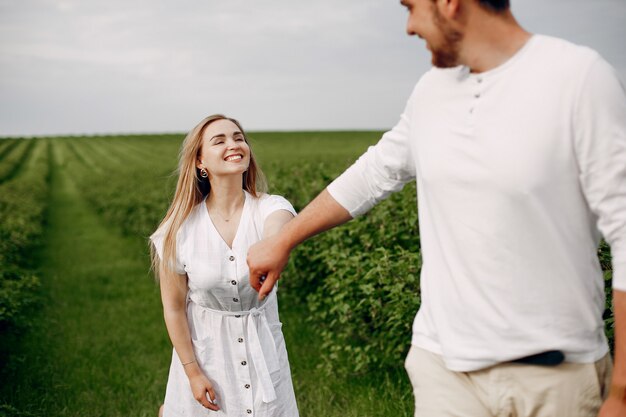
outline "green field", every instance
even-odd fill
[[[0,187],[13,210],[6,209],[1,222],[13,225],[2,230],[3,237],[11,238],[15,255],[0,258],[3,270],[15,269],[14,275],[3,274],[3,296],[24,301],[10,304],[0,300],[2,324],[2,382],[0,390],[0,415],[33,416],[154,416],[163,397],[171,351],[162,317],[158,288],[150,274],[146,239],[164,213],[174,186],[173,172],[182,135],[160,136],[63,138],[0,141]],[[312,280],[300,278],[291,268],[282,279],[280,307],[301,416],[398,416],[410,414],[412,398],[401,364],[374,372],[351,372],[354,364],[329,362],[344,371],[330,374],[323,360],[330,361],[320,336],[323,324],[311,319],[307,300],[316,289],[311,287],[298,294]],[[266,175],[272,192],[286,195],[299,209],[381,135],[375,132],[330,133],[251,133],[252,146]],[[32,277],[33,285],[17,285],[23,278]]]
[[[1,358],[0,416],[154,416],[163,398],[171,351],[162,317],[158,288],[149,272],[147,238],[163,215],[173,191],[175,162],[182,135],[153,136],[48,138],[30,140],[0,139],[0,237],[2,241],[0,304]],[[384,265],[413,274],[406,282],[414,286],[415,297],[403,297],[413,313],[418,305],[416,277],[419,262],[404,269],[403,262],[412,261],[409,244],[418,245],[413,187],[388,204],[414,214],[400,224],[383,223],[388,206],[338,232],[315,238],[296,252],[281,282],[280,308],[301,416],[410,416],[413,397],[400,359],[408,347],[412,314],[405,317],[403,312],[381,314],[381,309],[393,304],[403,288],[390,286],[389,291],[376,283]],[[379,132],[277,133],[251,133],[252,146],[268,179],[271,192],[285,195],[298,210],[380,136]],[[335,276],[357,285],[351,296],[372,299],[355,309],[328,276]],[[397,238],[400,243],[396,251],[386,253],[384,247]],[[363,314],[378,314],[375,320],[363,320]],[[393,234],[409,225],[401,237]],[[370,273],[360,284],[355,279]],[[328,302],[340,310],[332,312]],[[376,263],[379,269],[367,267]]]

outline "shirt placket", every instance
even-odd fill
[[[478,108],[479,108],[484,91],[484,77],[481,75],[476,75],[471,81],[472,84],[470,89],[472,96],[469,107],[470,123],[473,127],[475,125],[476,115]]]
[[[239,383],[239,388],[242,392],[242,396],[245,400],[242,407],[246,414],[252,416],[253,414],[253,405],[252,384],[249,367],[249,359],[247,353],[243,317],[242,315],[235,315],[234,319],[238,321],[237,330],[233,335],[234,340],[230,341],[233,348],[235,364],[234,365]],[[232,306],[238,310],[242,310],[239,289],[237,258],[231,249],[227,255],[228,271],[227,281],[226,285],[231,288],[228,292],[231,296]]]

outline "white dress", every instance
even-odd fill
[[[212,222],[204,201],[195,207],[178,232],[175,272],[188,275],[187,316],[197,362],[214,387],[220,411],[216,412],[206,409],[193,398],[188,378],[174,349],[164,403],[164,417],[213,416],[298,417],[298,412],[291,377],[286,348],[278,315],[276,287],[264,302],[258,303],[258,293],[249,285],[249,272],[246,260],[248,248],[262,238],[263,228],[267,216],[276,210],[287,210],[295,215],[295,211],[289,202],[281,196],[263,194],[257,199],[245,191],[245,200],[239,224],[231,249],[224,241]],[[163,232],[161,228],[150,237],[158,253],[162,256]]]

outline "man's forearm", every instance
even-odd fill
[[[324,231],[349,221],[352,217],[349,212],[334,199],[328,191],[324,190],[302,210],[300,214],[285,224],[278,234],[267,238],[251,246],[248,251],[247,261],[249,268],[250,285],[259,292],[259,299],[266,297],[272,290],[282,271],[287,263],[290,252],[299,244],[311,237]]]
[[[284,226],[279,235],[280,242],[286,249],[290,251],[298,245],[309,238],[346,222],[352,219],[350,213],[334,199],[330,193],[325,189],[313,200],[292,220]]]
[[[615,351],[613,372],[611,384],[608,397],[599,412],[598,417],[621,417],[626,415],[626,314],[626,292],[614,289],[613,294],[613,308],[615,320]]]
[[[612,380],[611,394],[621,396],[622,401],[626,401],[626,292],[617,290],[613,290],[613,308],[615,320],[615,358]]]

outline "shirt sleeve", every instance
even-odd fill
[[[598,217],[597,226],[611,248],[613,267],[613,288],[626,292],[626,94],[613,68],[605,61],[598,56],[588,71],[581,90],[576,111],[575,129],[576,139],[575,148],[580,171],[580,180],[582,188],[591,210]]]
[[[163,252],[165,235],[165,231],[163,227],[155,232],[151,237],[150,235],[150,240],[156,251],[160,259],[163,259]],[[178,245],[178,239],[177,237],[176,257],[175,264],[172,269],[178,274],[184,275],[186,273],[183,262],[181,260],[180,245]]]
[[[296,215],[296,211],[288,200],[281,196],[277,195],[267,195],[260,200],[259,207],[260,212],[261,216],[261,221],[264,223],[268,216],[274,212],[280,210],[285,210],[291,213],[295,216]]]
[[[376,204],[387,197],[393,192],[401,190],[405,184],[415,178],[415,166],[409,142],[410,122],[415,92],[415,88],[397,124],[389,131],[385,133],[377,144],[371,147],[350,167],[326,188],[334,199],[350,213],[352,217],[356,217],[368,211]]]

